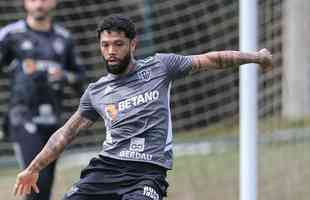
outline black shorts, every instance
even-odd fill
[[[168,185],[166,178],[166,169],[156,165],[132,161],[123,161],[106,157],[99,156],[98,158],[93,158],[85,169],[82,170],[80,179],[65,195],[64,200],[162,200],[165,195],[166,197],[166,192]]]

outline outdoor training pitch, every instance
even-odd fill
[[[196,155],[177,157],[175,160],[174,170],[169,173],[168,177],[170,184],[167,200],[192,200],[215,199],[222,199],[239,200],[239,157],[237,148],[230,151],[221,153],[216,153],[205,155]],[[259,145],[258,174],[258,200],[290,200],[294,199],[303,200],[308,200],[310,193],[310,172],[309,168],[310,164],[310,158],[309,154],[310,146],[308,143],[274,143],[270,145]],[[83,166],[78,166],[70,168],[62,166],[66,164],[59,164],[58,168],[55,186],[52,200],[60,200],[65,191],[69,189],[73,182],[78,180],[80,170]],[[11,191],[14,184],[17,168],[0,168],[0,185],[1,199],[10,200],[14,200],[19,199],[13,197]]]

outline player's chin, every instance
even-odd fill
[[[33,16],[36,20],[40,21],[45,20],[48,16],[48,14],[44,12],[35,12],[37,13],[33,14]]]

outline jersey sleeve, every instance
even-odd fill
[[[90,87],[88,87],[82,96],[80,100],[79,108],[78,109],[82,116],[86,118],[91,120],[92,121],[96,121],[100,116],[93,106],[91,100],[90,91]]]
[[[0,30],[0,66],[4,65],[8,65],[13,58],[12,57],[10,45],[9,46],[10,41],[9,34],[4,30]]]
[[[186,76],[191,71],[192,67],[192,57],[190,56],[185,56],[169,53],[171,54],[157,54],[157,56],[163,65],[167,72],[169,77],[171,77],[171,79],[174,79]]]
[[[67,44],[67,48],[66,61],[65,68],[68,82],[80,96],[83,92],[83,85],[85,78],[85,69],[83,65],[81,63],[80,58],[77,52],[76,53],[76,48],[72,39],[73,38],[68,38]],[[73,80],[72,78],[73,76]]]
[[[79,79],[83,79],[85,74],[85,69],[84,67],[81,63],[80,57],[76,50],[76,47],[72,38],[70,37],[68,38],[67,39],[67,45],[66,60],[65,67],[68,72],[74,73],[77,77]]]

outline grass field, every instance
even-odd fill
[[[227,152],[204,155],[196,155],[177,157],[175,160],[174,170],[169,173],[168,177],[170,184],[167,200],[202,200],[207,199],[218,200],[222,199],[237,200],[239,195],[239,157],[237,149],[233,149]],[[294,199],[303,200],[308,200],[310,193],[310,172],[309,168],[310,164],[310,158],[308,153],[310,149],[309,143],[273,143],[272,145],[259,145],[258,170],[258,200],[290,200]],[[64,164],[59,164],[54,193],[53,194],[53,200],[60,200],[65,191],[78,179],[79,173],[82,166],[70,167],[63,167]],[[10,200],[16,200],[11,194],[11,190],[15,180],[15,176],[17,172],[17,168],[2,168],[0,171],[0,185],[1,199]]]

